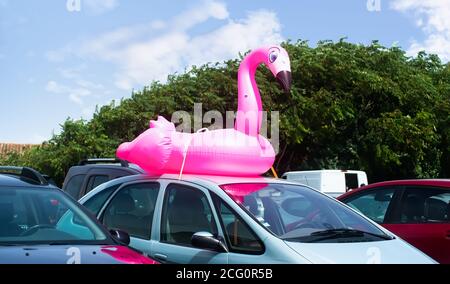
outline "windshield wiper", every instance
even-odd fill
[[[368,235],[376,237],[382,239],[387,240],[391,240],[394,238],[390,236],[385,234],[380,234],[369,232],[353,229],[341,228],[337,228],[339,229],[331,229],[314,232],[309,235],[312,236],[322,237],[314,241],[336,238],[345,237],[361,237],[365,235]]]
[[[388,235],[368,232],[354,229],[340,228],[336,229],[330,229],[318,231],[314,232],[309,235],[302,236],[298,237],[286,238],[282,238],[286,241],[290,241],[311,242],[319,242],[324,240],[344,238],[360,237],[369,236],[384,240],[390,240],[395,239]]]

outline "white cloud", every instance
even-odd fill
[[[164,28],[166,27],[166,23],[164,21],[158,20],[156,20],[150,23],[150,27],[155,30],[159,30]]]
[[[82,9],[85,7],[91,11],[97,14],[103,13],[114,9],[119,6],[119,1],[117,0],[82,0]]]
[[[223,20],[229,18],[229,14],[226,6],[223,2],[208,0],[203,0],[201,4],[178,15],[173,21],[173,28],[180,30],[187,30],[190,28],[202,23],[211,18],[219,20]]]
[[[95,101],[105,96],[109,96],[110,92],[106,89],[104,85],[87,80],[83,77],[87,76],[86,71],[88,68],[86,64],[82,64],[72,68],[62,68],[58,70],[60,76],[64,81],[64,83],[60,83],[53,80],[48,81],[45,87],[45,90],[50,93],[59,94],[67,96],[69,100],[77,105],[81,109],[83,117],[87,118],[91,117],[95,109]]]
[[[104,85],[84,79],[89,76],[85,71],[89,69],[85,63],[71,68],[62,68],[58,69],[59,75],[63,81],[63,83],[52,80],[48,81],[45,87],[45,90],[50,93],[59,94],[67,97],[72,102],[76,104],[80,108],[82,116],[85,118],[90,118],[95,110],[95,102],[97,102],[105,97],[109,97],[111,93]]]
[[[424,50],[429,53],[437,53],[444,61],[450,61],[450,0],[394,0],[391,4],[392,8],[398,11],[409,13],[411,13],[415,20],[416,25],[421,28],[426,36],[425,40],[421,42],[414,39],[408,51],[409,55],[415,55],[418,51]]]
[[[53,93],[58,93],[56,94],[62,93],[68,89],[67,87],[61,85],[54,81],[49,81],[46,86],[46,91]]]
[[[83,116],[92,115],[96,103],[111,99],[120,92],[115,88],[129,91],[133,88],[140,88],[154,80],[165,81],[168,75],[177,72],[181,72],[193,65],[199,65],[209,62],[218,62],[238,56],[239,52],[244,52],[259,46],[263,45],[280,43],[283,39],[281,35],[281,25],[275,13],[263,10],[249,12],[243,19],[232,19],[225,4],[216,0],[203,0],[197,5],[169,19],[156,20],[146,23],[123,27],[100,34],[86,40],[80,40],[70,43],[58,50],[47,52],[47,58],[60,64],[64,64],[78,60],[83,62],[81,66],[69,68],[58,68],[60,79],[48,81],[46,88],[48,92],[67,95],[71,101],[79,106]],[[113,79],[112,83],[116,88],[96,83],[89,77],[87,65],[104,64],[111,64],[110,73],[104,75]],[[197,31],[209,26],[209,21],[214,21],[214,27],[202,33],[193,34],[193,28]]]
[[[261,45],[280,43],[283,39],[281,35],[281,25],[275,13],[263,10],[249,12],[244,19],[232,19],[224,3],[216,1],[202,1],[199,5],[185,11],[166,22],[158,21],[148,24],[125,27],[105,33],[76,45],[69,45],[58,51],[50,52],[48,58],[60,61],[68,56],[76,56],[83,59],[100,60],[113,63],[116,67],[114,74],[116,87],[127,90],[149,84],[153,80],[166,81],[167,75],[177,72],[182,72],[187,67],[198,65],[208,62],[214,62],[236,57],[239,52],[243,52]],[[199,35],[191,35],[190,29],[210,20],[214,20],[224,22],[218,28]],[[161,30],[155,32],[156,28]]]
[[[48,92],[58,94],[67,95],[70,100],[80,106],[84,107],[85,103],[84,99],[88,97],[93,96],[95,92],[103,90],[105,88],[101,85],[97,84],[87,81],[81,79],[75,81],[74,85],[68,85],[56,82],[52,80],[47,83],[45,89]]]
[[[236,57],[239,52],[243,52],[261,45],[278,43],[282,41],[280,33],[281,27],[275,14],[267,11],[250,12],[244,20],[229,20],[226,24],[208,33],[195,36],[191,36],[186,32],[176,30],[152,39],[131,44],[122,49],[109,50],[117,53],[116,62],[119,67],[119,71],[116,75],[116,87],[127,89],[137,84],[144,85],[153,80],[165,81],[168,74],[183,71],[187,66],[198,65],[208,62],[214,62]]]

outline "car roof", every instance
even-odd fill
[[[398,180],[386,181],[370,184],[348,192],[340,196],[338,199],[343,199],[356,193],[362,191],[370,189],[388,186],[409,186],[413,185],[420,186],[432,186],[450,188],[450,179],[413,179],[409,180]]]
[[[144,173],[144,171],[139,167],[133,164],[129,164],[131,165],[127,167],[125,167],[119,164],[103,164],[99,163],[101,164],[94,164],[80,165],[74,166],[70,168],[70,172],[88,172],[92,169],[98,168],[105,169],[123,170],[132,173]]]
[[[227,184],[250,183],[276,183],[283,184],[302,185],[298,183],[288,181],[284,179],[277,179],[265,177],[241,177],[200,175],[187,174],[183,175],[180,180],[179,175],[175,174],[152,175],[146,174],[139,174],[135,175],[125,176],[110,181],[100,185],[81,198],[80,201],[85,200],[109,187],[131,182],[141,182],[161,180],[167,180],[188,182],[207,187],[212,186],[219,186]],[[305,185],[303,186],[307,187],[309,186]]]
[[[219,186],[225,184],[248,183],[291,183],[283,179],[277,179],[266,177],[256,176],[258,177],[247,177],[225,176],[198,175],[185,174],[187,175],[182,174],[181,181],[191,182],[206,181],[204,182],[212,183]],[[157,178],[162,179],[175,179],[179,180],[179,175],[169,174],[165,174],[157,177]]]
[[[356,170],[307,170],[303,171],[290,171],[283,174],[283,175],[290,174],[294,174],[303,173],[301,174],[310,173],[365,173],[364,171]]]
[[[25,187],[29,188],[30,186],[34,187],[45,188],[58,188],[54,186],[49,184],[43,185],[38,184],[32,181],[25,178],[21,178],[17,176],[15,176],[4,174],[0,174],[0,186],[13,187]]]

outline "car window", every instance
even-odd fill
[[[141,184],[132,184],[121,189],[112,199],[105,210],[102,218],[104,225],[110,229],[117,229],[125,231],[131,236],[144,239],[150,239],[154,213],[156,203],[160,186],[159,183],[143,183]]]
[[[383,189],[375,190],[365,193],[360,194],[353,198],[344,201],[348,205],[354,209],[355,209],[371,219],[378,223],[384,223],[386,218],[386,214],[394,194],[395,189],[391,188],[385,188]]]
[[[106,175],[95,175],[90,177],[88,182],[85,194],[89,193],[91,191],[98,186],[108,181],[109,181],[109,177]]]
[[[358,180],[358,175],[355,173],[346,173],[345,176],[346,189],[347,191],[351,189],[355,189],[359,187]]]
[[[271,183],[244,183],[238,184],[222,184],[220,187],[233,198],[236,203],[244,207],[249,215],[263,227],[282,239],[291,242],[370,242],[391,239],[382,230],[362,216],[333,199],[307,187],[293,184]],[[332,231],[359,231],[357,236],[353,234],[345,236],[340,234],[325,238],[321,235]]]
[[[179,184],[171,184],[167,187],[165,195],[161,226],[161,241],[163,242],[186,246],[191,246],[191,241],[192,235],[198,232],[209,232],[217,237],[217,229],[209,202],[205,194],[201,191],[197,189]]]
[[[106,189],[105,189],[93,196],[83,204],[93,215],[97,216],[100,212],[101,209],[106,201],[111,195],[121,184],[118,184],[118,185],[110,187]]]
[[[35,188],[0,188],[0,243],[15,244],[20,244],[35,243],[39,244],[56,243],[62,242],[63,243],[75,244],[85,242],[91,242],[107,244],[107,237],[93,220],[82,211],[71,198],[69,198],[59,190],[42,190]]]
[[[262,254],[264,251],[264,247],[262,243],[255,234],[248,226],[239,216],[236,212],[229,207],[221,198],[214,194],[212,194],[217,212],[226,236],[226,240],[231,252],[251,254]]]
[[[0,225],[1,223],[3,228],[7,226],[4,224],[13,224],[19,228],[25,230],[35,225],[39,222],[36,216],[28,214],[28,210],[26,209],[30,207],[30,200],[25,198],[25,196],[20,194],[14,194],[6,195],[1,194],[2,199],[0,205]],[[13,212],[12,214],[8,212]]]
[[[399,223],[450,223],[450,190],[447,190],[434,187],[427,187],[407,187],[402,198],[400,217]]]
[[[65,190],[67,194],[74,198],[76,200],[80,199],[79,198],[81,188],[86,175],[76,175],[72,177],[68,182]]]

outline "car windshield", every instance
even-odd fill
[[[270,183],[247,183],[245,184],[232,184],[220,186],[239,204],[245,208],[247,212],[265,228],[284,240],[298,242],[363,242],[393,239],[372,223],[334,199],[326,196],[310,188],[298,185]]]
[[[108,244],[110,240],[95,222],[78,207],[75,202],[56,189],[22,188],[9,187],[5,188],[0,187],[0,245],[44,244],[54,245],[61,244]]]

